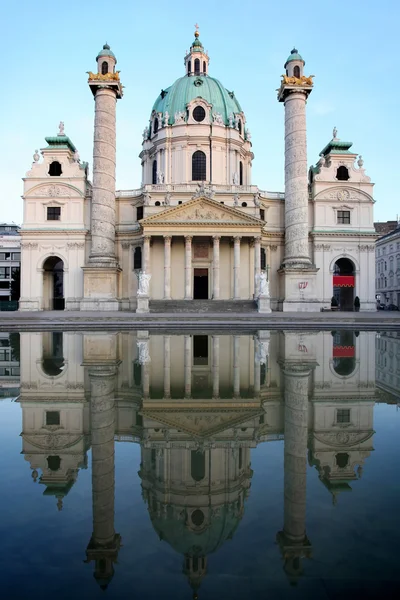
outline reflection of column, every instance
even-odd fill
[[[259,355],[259,341],[257,336],[253,336],[254,344],[254,396],[257,397],[260,393],[260,383],[261,373]]]
[[[192,236],[185,236],[185,299],[188,300],[192,299],[192,240]]]
[[[143,241],[143,269],[146,273],[150,273],[150,236],[144,236]]]
[[[164,339],[164,397],[169,399],[170,395],[170,382],[171,360],[171,337],[165,334]]]
[[[164,299],[168,300],[171,299],[171,240],[171,236],[164,236]]]
[[[234,397],[240,397],[240,336],[233,336],[233,342],[234,346],[233,351],[233,385]]]
[[[220,352],[219,354],[220,346],[220,340],[219,336],[214,335],[212,338],[212,367],[213,389],[213,397],[218,398],[219,396],[219,372]]]
[[[141,366],[142,370],[142,379],[143,397],[148,399],[150,390],[150,368],[149,366],[151,361],[149,349],[149,336],[148,331],[138,331],[137,343],[138,351],[138,361]]]
[[[261,237],[255,237],[254,240],[254,297],[258,299],[259,293],[259,278],[261,270]]]
[[[277,536],[285,562],[285,570],[290,578],[295,579],[302,573],[301,557],[311,557],[311,545],[306,535],[306,479],[307,449],[308,395],[309,375],[314,365],[297,362],[290,363],[286,362],[282,364],[284,376],[285,401],[284,456],[284,528]]]
[[[240,246],[241,236],[235,236],[234,239],[234,292],[233,296],[235,300],[240,298]]]
[[[221,236],[215,234],[213,237],[213,299],[215,300],[219,299],[220,291],[220,240]]]
[[[90,395],[91,438],[92,446],[92,493],[93,515],[93,533],[87,549],[87,562],[95,560],[95,577],[102,589],[106,589],[114,574],[113,562],[116,562],[120,545],[120,535],[115,533],[114,526],[114,496],[115,492],[114,457],[115,412],[114,395],[114,390],[116,370],[116,366],[89,366]]]
[[[184,376],[185,394],[185,398],[191,398],[191,391],[192,369],[192,337],[189,335],[184,335],[184,359],[185,371]]]

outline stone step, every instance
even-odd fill
[[[197,312],[202,313],[206,312],[213,313],[246,313],[257,312],[257,306],[255,302],[251,300],[170,300],[150,300],[149,307],[151,313],[162,313]]]

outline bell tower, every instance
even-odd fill
[[[88,83],[95,99],[95,112],[93,154],[93,188],[91,206],[91,245],[88,262],[84,268],[84,298],[81,303],[81,310],[119,310],[117,297],[118,275],[120,271],[115,253],[115,222],[116,218],[115,201],[116,139],[116,101],[122,97],[123,93],[118,71],[115,72],[116,58],[109,45],[105,44],[97,56],[97,73],[89,72]]]

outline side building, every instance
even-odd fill
[[[0,223],[0,310],[6,308],[4,304],[13,299],[11,283],[16,270],[20,270],[21,258],[21,246],[19,230],[19,226],[14,223]]]
[[[384,306],[393,305],[400,307],[400,222],[395,229],[384,235],[377,240],[375,257],[376,263],[376,302]]]

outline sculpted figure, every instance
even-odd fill
[[[149,133],[149,129],[150,128],[146,127],[145,128],[143,131],[143,141],[146,141],[148,138]]]
[[[167,110],[164,115],[164,127],[167,127],[169,123],[169,114]]]
[[[235,194],[234,197],[234,206],[239,206],[239,202],[240,196],[239,194]]]
[[[62,121],[60,121],[59,126],[59,131],[58,135],[63,136],[65,135],[64,128],[64,122]]]
[[[249,129],[246,129],[246,139],[249,141],[251,141],[251,133]]]
[[[255,193],[253,197],[254,204],[256,207],[260,207],[259,193]]]
[[[164,182],[164,173],[162,171],[158,171],[157,174],[157,183],[159,184],[163,184]]]
[[[175,124],[184,123],[185,121],[185,113],[182,111],[177,111],[176,113],[175,111],[174,120]]]
[[[233,174],[233,183],[234,185],[238,185],[239,180],[238,179],[238,174],[239,173],[235,172]]]
[[[337,130],[336,125],[333,129],[333,139],[337,139]]]
[[[165,206],[170,206],[171,201],[171,197],[172,197],[170,192],[168,191],[165,196],[164,203]]]
[[[138,340],[137,343],[139,354],[138,360],[139,364],[143,365],[150,362],[149,344],[148,340]]]
[[[80,162],[80,156],[78,150],[76,150],[74,154],[74,161],[78,163]]]
[[[34,154],[33,157],[35,163],[37,163],[38,162],[40,157],[37,149],[36,149]]]
[[[139,296],[148,296],[149,294],[149,287],[151,276],[150,274],[146,274],[144,271],[140,271],[138,276],[139,282],[139,286],[137,294]]]
[[[268,340],[264,341],[258,340],[258,348],[257,357],[260,364],[266,364],[269,353],[269,342]]]
[[[260,295],[263,296],[268,296],[269,298],[269,281],[267,280],[267,276],[265,271],[261,271],[259,277],[259,283]]]
[[[228,117],[229,125],[229,127],[233,128],[234,124],[234,117],[233,113],[230,113]]]

